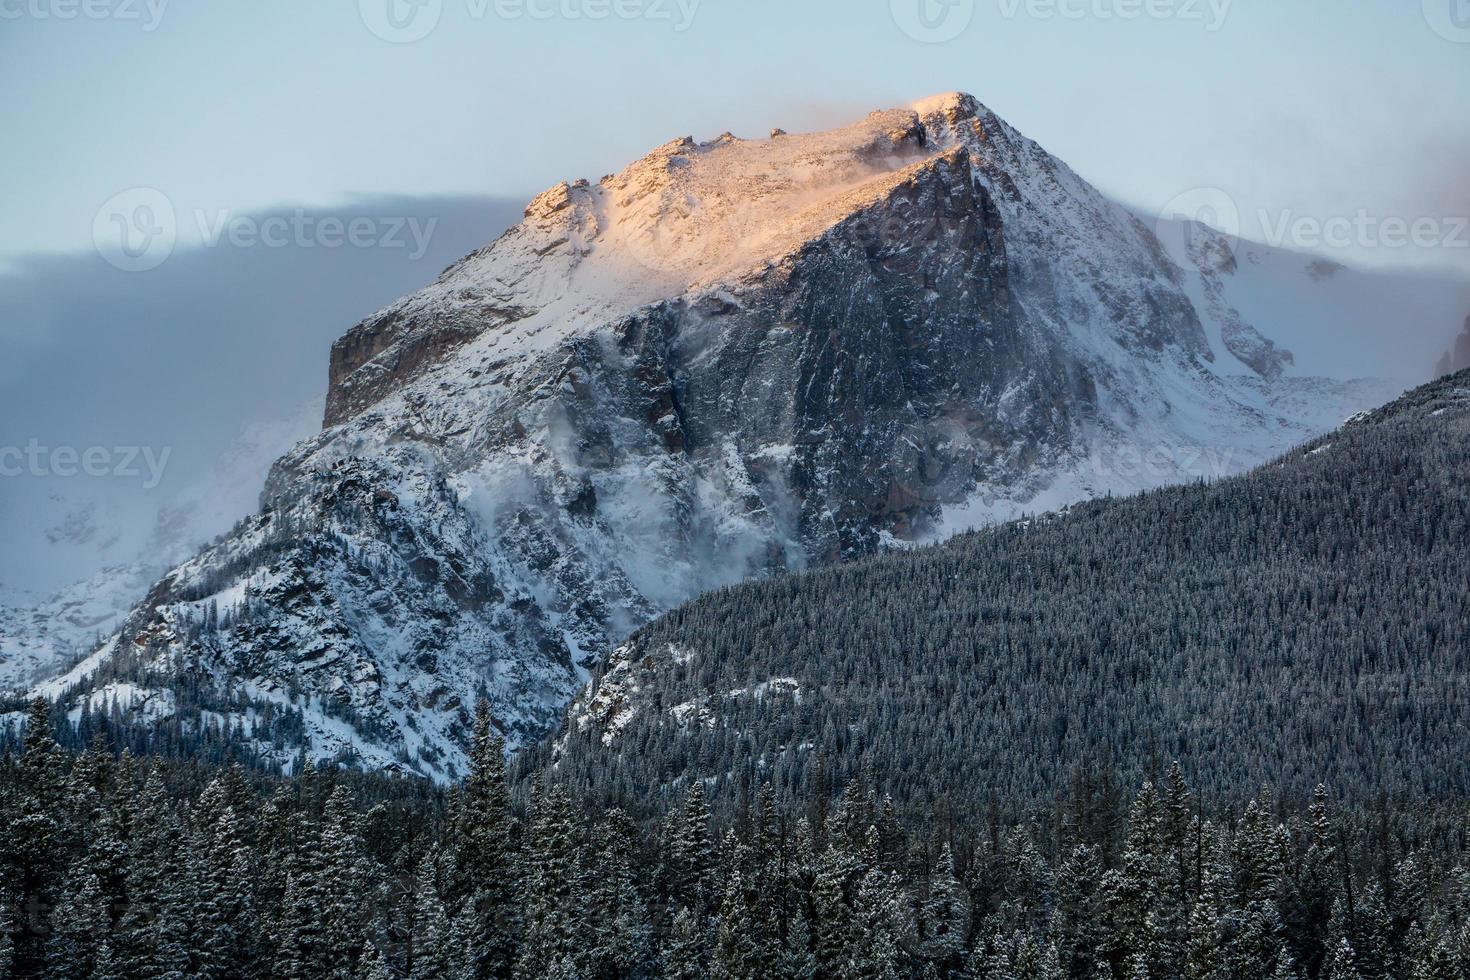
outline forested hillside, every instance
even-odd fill
[[[481,711],[468,781],[447,795],[420,782],[310,768],[290,779],[115,754],[105,738],[78,756],[58,748],[43,702],[31,708],[20,753],[0,760],[0,978],[83,980],[233,978],[458,980],[570,978],[1042,980],[1456,980],[1470,974],[1470,875],[1465,868],[1467,826],[1465,805],[1380,802],[1368,808],[1338,805],[1322,790],[1300,807],[1264,795],[1242,808],[1214,808],[1194,797],[1177,768],[1126,796],[1105,774],[1079,773],[1073,792],[1015,822],[998,819],[1008,800],[989,811],[941,808],[921,821],[907,821],[864,780],[837,796],[789,797],[764,784],[733,805],[712,807],[699,780],[682,789],[670,816],[642,824],[546,781],[515,789],[505,779],[503,745]]]
[[[971,534],[940,547],[720,591],[684,606],[639,632],[574,708],[555,753],[559,778],[594,797],[659,804],[680,778],[742,779],[755,770],[790,793],[805,792],[818,776],[841,786],[866,767],[901,806],[921,809],[938,798],[969,808],[992,798],[1045,800],[1063,783],[1072,760],[1110,758],[1136,778],[1152,759],[1179,759],[1210,794],[1240,797],[1266,781],[1303,795],[1319,780],[1360,800],[1390,790],[1443,798],[1462,794],[1470,783],[1465,722],[1470,704],[1470,372],[1419,389],[1244,477],[1076,506],[1068,512]]]

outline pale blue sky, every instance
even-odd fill
[[[108,17],[57,19],[75,0],[0,0],[0,128],[6,148],[0,156],[0,256],[89,247],[95,211],[112,195],[137,185],[159,188],[184,212],[340,202],[355,194],[473,194],[525,198],[560,178],[602,176],[674,136],[763,135],[770,127],[817,128],[945,89],[969,90],[1111,194],[1149,210],[1196,186],[1224,187],[1241,205],[1248,234],[1255,214],[1451,219],[1470,210],[1470,0],[1325,0],[1146,0],[1170,16],[1124,20],[1126,0],[949,0],[974,9],[969,25],[947,43],[920,43],[898,28],[888,0],[701,0],[686,30],[678,0],[655,0],[671,19],[498,17],[496,3],[586,6],[599,0],[420,0],[439,7],[438,27],[417,43],[389,44],[368,30],[376,0],[167,0],[153,30],[149,0],[85,0]],[[1470,247],[1368,254],[1367,261],[1424,262],[1470,269]]]

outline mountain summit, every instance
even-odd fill
[[[923,541],[1029,510],[1249,467],[1385,396],[1379,389],[1293,375],[1293,359],[1227,303],[1221,280],[1238,272],[1222,239],[1173,258],[1147,226],[969,96],[951,92],[826,133],[672,141],[599,183],[561,183],[533,199],[517,227],[347,333],[332,350],[325,428],[274,465],[255,517],[162,579],[100,651],[39,690],[66,701],[74,713],[117,710],[184,733],[211,729],[285,765],[299,752],[448,779],[463,771],[465,730],[475,698],[487,698],[513,745],[543,735],[604,656],[634,628],[705,589]]]

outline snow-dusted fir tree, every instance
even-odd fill
[[[50,932],[46,949],[47,970],[51,976],[90,976],[95,970],[101,945],[107,940],[111,925],[108,908],[97,875],[79,865],[74,870],[60,903],[50,916]]]
[[[579,875],[577,834],[569,795],[564,787],[557,785],[540,794],[534,802],[528,853],[528,868],[524,902],[525,927],[516,967],[517,977],[529,978],[550,975],[553,969],[565,972],[580,961],[585,950],[578,932]]]
[[[673,919],[669,934],[664,942],[660,959],[660,975],[667,980],[704,980],[710,975],[709,956],[706,928],[695,913],[686,907],[678,910]]]
[[[1337,941],[1330,949],[1323,966],[1322,976],[1323,980],[1363,980],[1362,974],[1357,970],[1355,953],[1348,941],[1344,938]]]
[[[452,928],[439,888],[437,877],[437,854],[431,850],[420,860],[416,876],[410,944],[409,980],[448,980],[454,965],[451,940]]]
[[[515,888],[518,861],[505,764],[505,744],[494,725],[488,700],[477,701],[470,758],[470,772],[458,797],[455,824],[456,872],[452,899],[460,905],[471,929],[472,978],[479,980],[508,977],[514,963],[518,928]]]
[[[673,831],[673,838],[670,844],[670,866],[675,893],[679,900],[701,914],[711,908],[714,900],[714,850],[711,839],[710,813],[702,781],[695,779],[687,792],[682,812]]]

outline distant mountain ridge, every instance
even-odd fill
[[[149,706],[150,719],[185,730],[222,729],[279,765],[299,753],[448,779],[461,772],[470,705],[483,696],[513,745],[544,735],[607,654],[638,625],[708,589],[939,538],[961,529],[1094,497],[1244,469],[1391,395],[1386,384],[1293,375],[1288,353],[1231,307],[1215,254],[1171,259],[1152,230],[968,95],[952,92],[821,134],[672,141],[601,183],[560,183],[530,202],[523,222],[414,293],[355,326],[333,348],[324,430],[279,460],[264,486],[261,512],[160,580],[112,639],[74,670],[37,688],[72,705]],[[1216,452],[1220,471],[1199,472],[1201,449]]]

